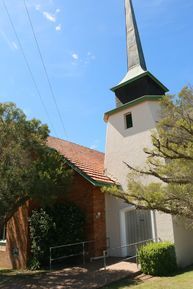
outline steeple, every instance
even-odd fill
[[[132,0],[125,0],[126,27],[127,51],[128,66],[128,70],[124,78],[119,84],[112,88],[116,95],[116,103],[118,107],[127,103],[143,96],[156,95],[164,95],[168,90],[163,84],[148,71],[146,65],[142,47],[138,29],[134,11],[132,3]]]
[[[125,0],[125,4],[126,24],[126,28],[127,46],[128,66],[128,71],[136,67],[136,66],[140,66],[143,70],[147,70],[144,56],[140,38],[137,25],[134,11],[133,6],[131,0]]]

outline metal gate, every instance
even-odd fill
[[[150,211],[144,210],[138,210],[135,209],[128,211],[125,216],[126,220],[126,232],[127,244],[131,244],[140,242],[144,240],[147,240],[152,239],[152,232],[151,215]],[[130,256],[135,255],[135,247],[128,247],[127,253],[129,257]]]

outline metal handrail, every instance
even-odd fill
[[[90,241],[86,241],[75,243],[68,244],[56,246],[50,247],[50,249],[55,249],[67,247],[73,246],[80,245],[83,243],[91,243],[96,241],[92,240]]]
[[[154,241],[159,241],[157,240],[161,241],[161,239],[159,238],[155,238],[153,239],[146,239],[148,240],[141,241],[134,243],[129,244],[115,247],[109,248],[111,250],[121,249],[124,248],[140,244],[147,242]]]
[[[55,261],[64,259],[68,258],[82,255],[83,257],[83,265],[85,265],[85,257],[87,252],[85,250],[85,245],[87,244],[94,243],[97,241],[95,240],[88,240],[90,241],[86,241],[74,243],[62,245],[54,246],[50,247],[50,260],[49,258],[50,269],[51,271],[52,266],[52,262]],[[56,258],[52,258],[52,251],[56,249],[64,248],[68,247],[77,246],[80,245],[82,245],[82,251],[80,253],[67,255],[61,256]],[[106,249],[107,251],[110,247],[110,239],[108,236],[106,239]],[[104,257],[102,256],[101,256],[102,258]]]
[[[130,247],[135,246],[136,251],[137,253],[137,246],[141,244],[143,244],[149,242],[161,242],[161,239],[159,238],[155,238],[153,239],[149,239],[142,241],[130,244],[119,246],[113,248],[109,248],[109,249],[103,251],[103,257],[104,269],[106,272],[107,268],[107,264],[106,260],[108,252],[108,250],[115,250],[119,249],[126,248]],[[138,257],[138,254],[136,254],[136,255],[124,258],[124,259],[121,260],[123,261],[130,260]]]
[[[86,241],[75,243],[67,244],[63,245],[55,246],[50,247],[50,258],[49,262],[50,266],[50,272],[52,268],[52,262],[55,261],[64,259],[68,258],[82,255],[83,257],[83,264],[85,264],[85,254],[86,256],[85,245],[88,244],[96,242],[93,240],[89,240],[91,241]],[[67,247],[78,246],[78,245],[82,245],[82,251],[80,253],[76,254],[67,255],[55,258],[52,258],[52,252],[53,250]]]

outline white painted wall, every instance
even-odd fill
[[[117,250],[112,249],[112,248],[116,248],[119,246],[121,246],[121,242],[120,223],[120,214],[121,200],[110,195],[106,194],[105,198],[106,204],[106,226],[107,238],[110,238],[110,250],[108,253],[112,256],[120,256],[121,254],[121,250],[117,249]]]
[[[175,246],[176,250],[176,254],[178,265],[182,268],[193,264],[193,229],[189,226],[187,221],[174,217],[173,218],[174,238]]]
[[[127,176],[129,171],[127,167],[123,162],[127,162],[131,165],[135,166],[144,167],[146,159],[146,155],[143,150],[144,146],[149,148],[152,146],[151,139],[151,131],[156,127],[156,122],[159,118],[160,109],[159,102],[155,101],[146,101],[116,113],[109,117],[107,125],[106,143],[105,162],[105,170],[107,175],[116,178],[123,188],[126,191],[128,181]],[[125,229],[122,220],[124,216],[123,213],[128,205],[121,201],[111,196],[106,196],[106,217],[107,231],[111,241],[111,247],[115,247],[125,245]],[[167,240],[173,241],[173,227],[171,215],[162,214],[156,212],[155,217],[155,227],[154,234],[157,233],[157,237]],[[132,113],[133,123],[133,127],[128,129],[125,128],[124,116],[128,113]],[[116,254],[124,255],[122,249],[121,254],[117,250]]]
[[[108,176],[115,176],[125,190],[127,187],[127,181],[128,169],[123,162],[127,162],[134,166],[144,166],[146,156],[142,148],[151,146],[151,129],[155,128],[155,116],[159,116],[159,103],[155,101],[146,101],[130,108],[114,114],[110,116],[107,125],[106,143],[105,160],[105,169]],[[132,113],[133,123],[133,128],[125,129],[124,115],[130,112]]]
[[[109,117],[107,127],[105,162],[105,166],[106,174],[111,177],[115,177],[120,184],[122,185],[123,189],[127,189],[127,181],[128,169],[123,162],[127,162],[136,167],[136,166],[143,167],[146,160],[146,156],[142,149],[145,147],[151,147],[151,131],[156,127],[156,122],[159,118],[160,107],[158,102],[146,101],[123,111],[114,114]],[[158,212],[152,213],[152,222],[153,233],[153,237],[158,237],[164,240],[170,241],[175,243],[176,253],[178,264],[179,266],[184,267],[193,263],[193,230],[187,229],[184,221],[178,219],[178,221],[170,215]],[[110,237],[110,242],[111,248],[117,247],[125,244],[126,242],[124,213],[127,211],[128,205],[121,200],[108,195],[106,197],[106,216],[107,236]],[[125,129],[124,115],[130,112],[132,113],[133,121],[133,128]],[[116,249],[109,252],[113,256],[122,256],[126,255],[126,250]]]
[[[173,223],[172,217],[171,215],[156,211],[155,214],[155,220],[157,236],[158,237],[162,240],[165,241],[169,241],[173,243],[174,242],[174,238]]]

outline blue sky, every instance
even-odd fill
[[[28,71],[26,67],[16,38],[11,27],[0,0],[0,94],[1,102],[10,101],[14,102],[23,109],[29,118],[36,117],[49,125],[52,134],[92,148],[104,151],[106,126],[103,120],[104,112],[114,108],[114,95],[109,89],[119,82],[126,72],[126,52],[124,6],[124,0],[100,0],[96,1],[86,0],[26,0],[40,47],[45,61],[48,72],[62,116],[65,128],[64,132],[48,87],[44,73],[33,38],[23,4],[23,0],[4,0],[7,6],[41,93],[42,97],[50,116],[48,119],[32,82]],[[193,0],[133,0],[135,10],[148,70],[157,77],[169,88],[171,93],[177,93],[185,84],[193,84]]]

